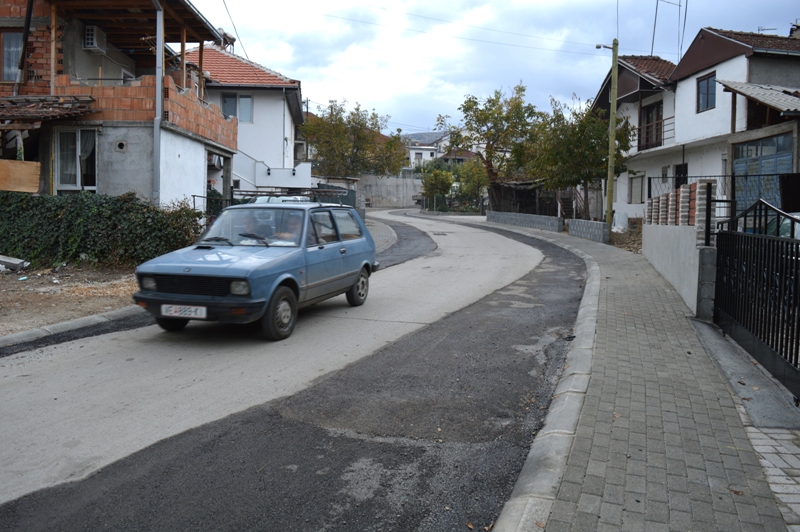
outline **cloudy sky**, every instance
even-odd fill
[[[265,2],[261,0],[190,0],[213,25],[239,37],[233,52],[302,82],[303,97],[310,100],[310,111],[330,100],[348,101],[390,116],[390,127],[409,133],[433,130],[438,114],[451,115],[455,124],[460,116],[457,109],[467,93],[483,98],[499,88],[505,92],[520,82],[527,87],[527,100],[548,111],[550,96],[566,102],[575,94],[584,101],[594,97],[611,65],[611,50],[596,50],[596,43],[610,44],[615,36],[620,40],[620,55],[654,55],[677,62],[682,44],[684,52],[702,27],[788,35],[791,23],[800,19],[800,5],[797,0],[660,0],[505,0],[492,2],[483,0],[309,0],[294,2]]]

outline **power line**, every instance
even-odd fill
[[[582,55],[597,56],[602,54],[563,50],[512,44],[464,37],[452,36],[443,36],[450,38],[459,40],[504,46],[526,49],[545,51],[568,53]],[[327,14],[322,16],[353,22],[371,25],[381,27],[398,29],[409,32],[432,35],[441,36],[429,31],[417,30],[382,24],[355,19]]]

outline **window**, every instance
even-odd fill
[[[19,61],[22,51],[22,33],[19,31],[2,31],[0,34],[0,47],[2,51],[0,58],[0,66],[2,66],[2,81],[15,81],[18,71]]]
[[[643,150],[648,149],[662,145],[663,115],[663,102],[659,102],[643,107],[640,117],[640,123],[638,143],[638,149]]]
[[[253,107],[251,95],[238,95],[234,93],[222,93],[222,111],[226,116],[238,118],[240,122],[253,123]]]
[[[325,211],[319,211],[311,213],[311,221],[319,244],[337,241],[339,240],[330,212]]]
[[[715,72],[709,75],[698,79],[697,82],[697,113],[715,108],[716,98],[716,91]]]
[[[628,193],[627,203],[632,204],[641,204],[644,202],[643,197],[643,190],[644,176],[629,176]]]
[[[334,210],[333,212],[342,240],[351,240],[359,238],[363,236],[360,227],[349,211],[339,210]]]
[[[96,131],[92,129],[77,129],[73,130],[59,130],[56,135],[56,189],[57,194],[66,194],[84,191],[96,192],[97,186],[97,174],[96,170],[97,164]]]

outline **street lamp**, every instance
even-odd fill
[[[614,176],[615,150],[616,116],[617,97],[618,79],[618,41],[615,37],[611,46],[597,44],[596,49],[604,48],[612,50],[611,90],[610,99],[609,126],[609,148],[607,182],[606,215],[606,220],[609,230],[609,239],[612,225],[613,184]]]

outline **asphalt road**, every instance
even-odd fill
[[[424,317],[431,299],[463,300],[455,291],[470,292],[463,283],[475,282],[485,290],[486,277],[465,274],[473,268],[518,271],[520,260],[536,268],[474,301],[429,319],[360,356],[351,350],[352,359],[288,388],[292,390],[242,411],[228,408],[233,414],[180,431],[98,470],[85,479],[34,492],[0,506],[0,529],[25,530],[141,529],[308,530],[452,530],[488,527],[496,519],[515,482],[535,431],[540,427],[566,352],[583,290],[584,262],[561,249],[510,232],[504,238],[482,232],[496,250],[534,246],[544,253],[540,264],[534,255],[512,253],[495,262],[473,251],[467,243],[477,233],[435,221],[410,221],[438,239],[438,246],[424,257],[448,256],[439,266],[421,258],[410,262],[389,281],[403,283],[404,307],[387,310]],[[222,333],[217,326],[185,331],[201,338],[176,354],[173,343],[151,342],[146,348],[187,358],[186,362],[202,366],[222,355],[198,353],[203,343]],[[305,313],[300,323],[311,322],[306,334],[320,331],[323,316],[336,323],[352,321],[331,316],[342,311],[334,304]],[[428,284],[423,278],[428,268],[458,277],[455,283]],[[295,365],[320,364],[299,349],[292,354]],[[339,352],[336,343],[321,342],[318,348]],[[277,382],[264,366],[263,382]],[[152,378],[170,378],[154,366]],[[128,342],[146,343],[144,336],[137,335]],[[57,359],[57,348],[42,357]],[[0,468],[9,466],[0,453]],[[82,446],[69,439],[62,445]],[[149,402],[145,389],[139,400]],[[174,402],[187,397],[173,393]],[[406,238],[412,250],[415,236]],[[154,335],[154,327],[140,330]],[[108,438],[120,444],[116,434]],[[247,349],[252,340],[240,343]]]

